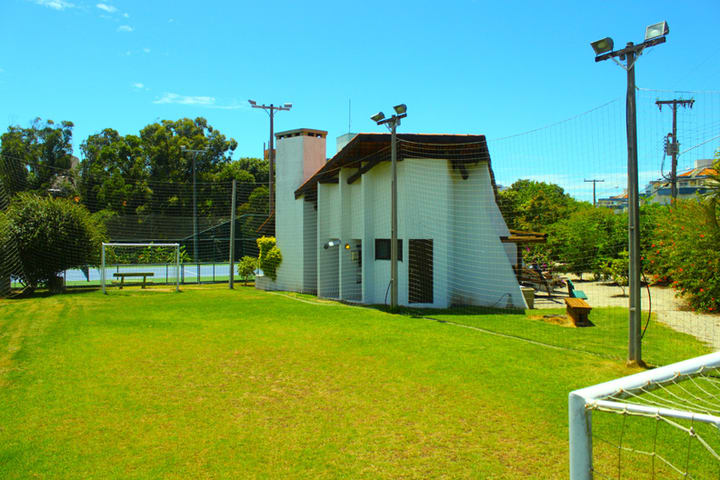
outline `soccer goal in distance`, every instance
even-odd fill
[[[569,394],[569,424],[570,480],[586,480],[602,478],[720,478],[720,352],[705,355],[574,391]]]
[[[180,276],[180,247],[178,243],[103,243],[101,253],[101,283],[103,293],[107,293],[106,288],[114,279],[121,289],[129,281],[142,282],[143,288],[147,284],[158,284],[175,285],[175,291],[179,292]]]

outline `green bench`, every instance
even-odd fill
[[[568,293],[569,297],[572,298],[577,298],[585,300],[589,299],[588,298],[584,291],[580,290],[576,290],[574,285],[572,281],[569,279],[567,279]]]
[[[146,285],[146,281],[147,277],[153,277],[155,273],[151,272],[121,272],[123,273],[117,272],[119,273],[113,273],[113,276],[120,279],[119,289],[122,289],[125,284],[124,282],[126,277],[143,277],[142,288],[144,289]]]

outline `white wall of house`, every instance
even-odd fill
[[[446,307],[454,304],[526,307],[511,266],[515,253],[510,254],[499,237],[509,233],[496,204],[487,163],[467,167],[469,175],[465,180],[451,169],[447,160],[429,159],[406,159],[398,164],[398,237],[403,241],[403,253],[398,265],[399,283],[399,303],[409,305],[409,265],[410,239],[433,239],[433,302],[425,304],[413,303],[413,306]],[[375,260],[375,239],[390,239],[390,164],[386,162],[378,165],[350,185],[346,179],[357,170],[342,169],[338,183],[318,184],[318,296],[377,304],[386,303],[390,274],[390,260]],[[339,246],[325,250],[324,245],[331,240],[339,240]],[[354,256],[359,249],[362,253],[361,272]],[[363,282],[358,284],[358,272]]]

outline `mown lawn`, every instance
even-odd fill
[[[255,291],[251,288],[185,287],[179,295],[163,288],[112,290],[107,297],[97,291],[17,300],[0,300],[0,478],[567,478],[567,392],[632,372],[619,362],[572,350],[560,350],[421,318]],[[524,316],[496,314],[462,321],[508,323]],[[705,352],[693,339],[682,339],[689,351]],[[578,335],[573,330],[556,327],[557,335]],[[542,322],[526,322],[530,330]]]

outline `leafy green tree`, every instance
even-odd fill
[[[517,181],[509,188],[498,193],[498,200],[499,206],[509,228],[513,229],[545,232],[554,224],[561,220],[566,219],[576,210],[590,205],[585,202],[578,202],[569,195],[558,185],[524,179]]]
[[[133,135],[122,136],[114,129],[105,129],[100,133],[89,136],[81,145],[84,158],[80,166],[79,188],[84,204],[92,211],[107,210],[125,214],[140,214],[150,200],[152,192],[149,183],[149,172],[140,137]]]
[[[627,214],[615,214],[611,210],[603,208],[586,208],[578,210],[568,217],[554,225],[549,234],[547,247],[551,253],[552,257],[561,264],[566,271],[574,273],[580,276],[587,271],[602,275],[604,265],[609,259],[618,258],[619,253],[624,250],[627,242]]]
[[[103,233],[101,229],[92,219],[89,212],[84,207],[66,199],[58,199],[22,192],[15,196],[6,210],[0,213],[0,245],[17,245],[20,261],[11,274],[16,277],[31,291],[43,284],[52,290],[58,290],[61,285],[58,276],[63,270],[98,264]]]
[[[72,136],[73,122],[63,121],[58,125],[51,120],[44,121],[40,118],[36,118],[30,127],[10,126],[7,132],[0,137],[0,152],[3,170],[6,177],[6,183],[12,187],[11,192],[30,190],[44,193],[54,187],[54,183],[60,180],[73,183],[74,179],[71,170],[73,165],[72,146]]]

